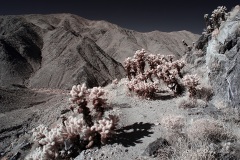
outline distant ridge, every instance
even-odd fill
[[[122,78],[124,75],[124,70],[121,64],[126,57],[132,56],[135,51],[142,48],[154,53],[171,54],[181,57],[184,51],[184,47],[181,42],[183,38],[189,43],[196,41],[199,36],[186,31],[172,32],[168,33],[156,31],[146,33],[142,33],[122,28],[118,26],[105,21],[91,21],[75,15],[69,14],[52,14],[48,15],[31,15],[9,16],[0,16],[0,67],[1,65],[0,82],[0,86],[8,86],[14,84],[24,85],[35,88],[56,88],[69,89],[73,84],[77,84],[85,82],[89,87],[106,85],[116,78]]]

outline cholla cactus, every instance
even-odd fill
[[[33,133],[32,137],[34,141],[38,141],[42,139],[43,138],[45,138],[47,133],[48,133],[48,128],[47,127],[43,125],[39,125],[39,126],[33,129],[32,132]]]
[[[89,96],[90,101],[91,100],[95,110],[96,110],[97,113],[98,111],[98,119],[101,119],[104,113],[104,109],[103,107],[106,103],[107,99],[104,99],[103,97],[106,93],[106,91],[100,87],[94,87],[93,90],[92,88]]]
[[[134,92],[139,96],[147,98],[153,98],[154,95],[157,90],[158,92],[158,84],[153,81],[156,79],[159,81],[161,78],[166,84],[174,93],[175,94],[177,93],[177,89],[180,85],[179,86],[177,78],[182,78],[181,71],[181,69],[185,66],[185,62],[183,60],[179,60],[173,61],[174,57],[173,55],[169,55],[165,56],[160,54],[155,55],[153,54],[148,54],[143,50],[138,50],[135,54],[133,58],[127,58],[124,63],[126,71],[128,72],[127,68],[132,64],[137,63],[135,64],[139,64],[140,60],[143,63],[142,61],[147,61],[148,67],[150,69],[146,70],[144,69],[145,63],[141,66],[144,68],[140,68],[141,65],[137,65],[138,75],[133,76],[130,72],[128,74],[129,82],[127,82],[127,86],[129,90]]]
[[[156,62],[157,56],[153,54],[149,54],[147,57],[147,59],[146,59],[148,62],[150,69],[154,69],[156,67],[157,63],[156,64],[157,60]]]
[[[96,131],[101,135],[101,142],[102,144],[106,144],[108,138],[112,136],[114,133],[114,129],[116,128],[118,120],[118,117],[110,115],[109,118],[105,118],[101,120],[100,120],[91,127],[91,130]]]
[[[206,32],[205,30],[204,34],[208,34],[213,32],[215,29],[219,29],[219,26],[220,28],[222,22],[227,20],[228,13],[226,13],[227,9],[225,6],[218,6],[220,7],[216,7],[218,8],[214,10],[210,16],[210,18],[208,14],[206,14],[204,15],[204,19],[206,23]]]
[[[76,152],[78,153],[81,149],[89,148],[96,144],[105,144],[108,138],[110,138],[116,128],[118,121],[118,116],[109,115],[108,117],[104,117],[104,106],[107,100],[103,98],[106,94],[106,91],[100,87],[94,87],[93,89],[89,89],[88,90],[84,83],[83,85],[78,85],[73,87],[70,93],[71,96],[70,101],[75,105],[70,107],[74,112],[74,116],[64,117],[62,123],[60,123],[55,127],[50,129],[42,125],[38,126],[37,128],[33,129],[33,140],[36,141],[39,146],[36,150],[26,157],[26,159],[31,160],[40,159],[38,160],[61,159],[69,159]],[[93,111],[98,113],[97,117],[91,116]],[[90,107],[89,104],[93,104]]]
[[[75,85],[73,86],[71,92],[70,90],[70,94],[72,98],[68,99],[73,103],[76,104],[80,104],[85,101],[87,96],[89,95],[89,91],[88,91],[85,83],[81,85]]]
[[[142,81],[138,79],[139,80],[135,79],[127,83],[127,85],[130,91],[134,91],[138,96],[145,98],[153,98],[154,96],[154,94],[158,89],[157,83],[149,82]]]
[[[55,128],[53,128],[47,132],[46,137],[43,138],[38,141],[39,144],[43,145],[47,145],[47,144],[51,145],[55,145],[55,143],[62,143],[63,141],[62,132],[61,134],[62,130],[62,125],[60,125]]]
[[[64,142],[64,138],[62,135],[62,129],[61,125],[60,125],[55,128],[51,129],[51,130],[46,127],[42,125],[41,125],[36,128],[32,130],[33,134],[33,140],[37,142],[42,147],[39,147],[29,155],[26,158],[26,159],[33,160],[37,159],[42,160],[55,159],[59,157],[58,147]]]
[[[134,56],[134,59],[136,59],[136,63],[138,68],[138,72],[143,74],[144,73],[145,65],[146,52],[143,48],[142,50],[137,50]]]
[[[70,116],[70,118],[69,116],[65,122],[64,120],[64,127],[62,127],[62,136],[66,139],[70,139],[74,138],[80,134],[82,132],[83,128],[86,128],[86,124],[85,126],[83,118],[76,117]]]
[[[185,65],[185,61],[183,60],[177,60],[173,62],[172,65],[173,67],[172,68],[177,70],[177,73],[180,78],[182,78],[181,70],[181,68],[182,70]]]
[[[189,95],[190,98],[193,98],[196,94],[197,89],[195,88],[200,84],[199,81],[199,77],[196,75],[185,75],[183,78],[183,84],[187,87],[190,94]]]
[[[139,73],[143,73],[142,74],[144,73],[145,65],[145,61],[147,53],[146,52],[143,48],[142,50],[137,50],[134,55],[133,58],[128,57],[124,62],[124,67],[127,73],[128,77],[129,81],[130,80],[136,76],[138,72]]]
[[[128,78],[130,81],[132,78],[131,72],[132,64],[132,59],[129,57],[125,59],[127,60],[124,61],[124,69],[126,70]]]

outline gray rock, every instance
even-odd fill
[[[240,76],[240,53],[239,49],[240,39],[239,40],[240,32],[240,24],[232,21],[230,19],[225,22],[220,28],[219,33],[216,38],[211,40],[208,44],[206,59],[206,62],[208,70],[210,83],[211,83],[215,92],[219,100],[219,98],[224,101],[231,106],[236,107],[240,107],[240,80],[239,82]],[[240,8],[235,8],[233,12],[232,17],[234,20],[234,16],[238,15],[240,11]]]
[[[203,36],[202,34],[198,40],[197,40],[195,45],[196,49],[200,49],[204,51],[206,51],[207,46],[208,42],[211,37],[211,35],[209,34],[203,34]]]

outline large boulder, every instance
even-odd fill
[[[240,18],[239,20],[240,14],[240,6],[236,6],[231,12],[226,22],[223,22],[219,29],[219,33],[210,40],[208,44],[206,55],[206,61],[210,83],[211,83],[215,92],[216,97],[215,101],[220,101],[228,105],[235,107],[240,107],[240,48]]]

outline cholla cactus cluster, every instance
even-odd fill
[[[197,88],[196,87],[200,84],[199,81],[199,77],[196,75],[186,75],[183,77],[183,81],[184,85],[188,88],[189,93],[189,97],[192,98],[196,95]]]
[[[130,80],[136,76],[138,72],[139,73],[143,73],[142,74],[144,73],[145,65],[146,52],[143,48],[142,50],[137,50],[133,58],[129,57],[124,61],[124,67],[127,73],[128,77],[129,81]]]
[[[133,57],[128,57],[124,62],[124,67],[126,71],[128,76],[129,82],[127,82],[127,86],[129,90],[135,92],[136,94],[145,98],[151,98],[155,95],[154,94],[158,89],[159,83],[155,81],[157,80],[157,81],[161,80],[166,83],[167,86],[175,93],[177,93],[177,87],[179,87],[178,80],[178,78],[182,78],[181,69],[185,66],[185,62],[183,60],[179,60],[173,61],[174,57],[173,55],[163,56],[165,55],[157,54],[158,55],[151,54],[147,54],[145,50],[143,49],[141,50],[137,50]]]
[[[73,104],[69,107],[73,111],[73,115],[68,117],[62,117],[62,123],[57,124],[57,126],[53,128],[48,128],[43,125],[38,126],[37,128],[33,129],[33,140],[37,143],[39,147],[26,157],[26,159],[34,160],[38,160],[59,159],[59,158],[68,159],[78,153],[83,149],[92,147],[94,145],[106,144],[108,139],[115,133],[114,131],[116,128],[118,121],[118,117],[113,115],[104,116],[105,107],[107,99],[105,99],[106,91],[100,87],[95,87],[91,89],[87,89],[86,84],[81,85],[73,86],[70,93],[71,97],[70,100]]]
[[[214,10],[210,16],[207,14],[204,15],[204,17],[206,24],[206,29],[204,33],[204,34],[208,34],[213,32],[216,29],[218,29],[223,21],[226,21],[228,14],[227,12],[226,14],[227,8],[224,6],[218,6],[220,7],[216,7],[218,8]]]
[[[87,88],[85,84],[81,84],[83,85],[77,85],[77,86],[75,85],[73,86],[71,92],[70,90],[70,94],[72,98],[69,99],[72,103],[79,104],[83,103],[86,99],[86,98],[90,93],[90,92]]]
[[[142,81],[141,79],[135,79],[133,80],[132,80],[127,83],[127,87],[128,87],[130,91],[134,91],[138,96],[145,97],[153,97],[154,95],[154,94],[158,89],[157,83],[149,82]]]

